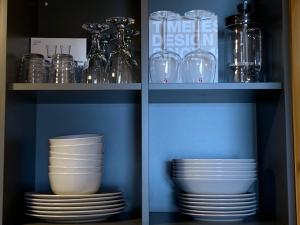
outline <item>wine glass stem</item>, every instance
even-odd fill
[[[195,20],[195,29],[196,35],[195,39],[196,49],[201,49],[202,45],[201,47],[201,34],[200,36],[201,30],[201,19],[197,17]]]
[[[168,21],[166,17],[164,17],[162,21],[161,39],[162,40],[161,43],[161,48],[163,51],[167,50],[167,25]]]
[[[118,47],[121,47],[125,45],[125,30],[121,28],[118,30],[117,38],[118,36]]]

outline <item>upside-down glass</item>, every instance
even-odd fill
[[[34,83],[44,83],[48,82],[48,79],[46,71],[45,63],[43,55],[37,54],[27,54],[29,55],[24,55],[22,58],[20,72],[19,78],[21,82]]]
[[[175,83],[180,82],[179,73],[179,67],[181,62],[181,58],[178,54],[167,49],[167,25],[168,21],[174,20],[178,20],[181,16],[179,14],[169,11],[158,11],[150,14],[150,19],[160,21],[162,26],[161,33],[161,51],[154,53],[150,58],[150,81],[153,83]]]
[[[185,18],[195,21],[195,25],[196,37],[195,35],[196,50],[189,53],[185,56],[182,62],[181,69],[182,78],[183,82],[188,83],[211,83],[215,81],[216,65],[216,58],[212,53],[202,49],[201,46],[201,21],[205,20],[209,20],[211,13],[207,11],[201,10],[193,10],[185,13]]]
[[[53,56],[50,71],[50,81],[53,83],[61,83],[59,84],[66,83],[76,83],[75,74],[75,63],[72,56],[67,54],[57,54]]]
[[[116,46],[114,50],[110,54],[108,62],[107,67],[108,78],[110,83],[131,83],[136,82],[133,71],[135,65],[134,64],[130,51],[129,52],[125,41],[126,31],[130,25],[134,24],[134,19],[126,17],[113,17],[106,20],[111,26],[115,28],[114,35],[112,36],[116,37]]]
[[[109,25],[106,24],[91,23],[85,24],[81,27],[88,31],[92,34],[92,42],[91,49],[88,55],[83,71],[83,83],[90,83],[94,84],[103,83],[108,83],[108,76],[106,70],[107,63],[106,52],[106,46],[108,42],[104,34],[109,28]]]

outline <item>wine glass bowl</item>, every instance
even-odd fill
[[[150,14],[150,19],[162,22],[161,39],[161,51],[154,53],[150,58],[150,81],[153,83],[176,83],[180,81],[179,72],[179,68],[181,61],[181,57],[176,53],[167,49],[167,43],[166,39],[167,29],[167,22],[172,20],[176,20],[180,18],[179,14],[169,11],[158,11]]]
[[[184,58],[181,65],[182,80],[186,83],[210,83],[215,82],[216,64],[216,57],[212,53],[201,48],[201,40],[200,36],[201,32],[201,22],[204,20],[208,20],[213,13],[203,10],[193,10],[185,13],[185,18],[190,20],[194,20],[195,24],[196,36],[195,35],[196,50],[193,51],[187,54]]]

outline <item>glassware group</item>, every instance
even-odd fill
[[[22,59],[20,73],[20,78],[22,82],[37,83],[87,83],[92,84],[115,83],[134,83],[139,81],[139,78],[137,77],[138,63],[133,54],[132,41],[134,37],[141,33],[133,27],[135,20],[128,17],[113,17],[106,19],[105,23],[87,23],[82,25],[82,28],[91,34],[91,44],[87,59],[81,72],[77,63],[71,54],[71,46],[65,45],[60,45],[60,49],[61,53],[57,54],[58,45],[46,45],[47,55],[46,59],[41,54],[31,54],[25,55]]]
[[[180,15],[174,12],[168,11],[158,11],[151,14],[150,19],[158,21],[161,21],[161,51],[154,53],[150,58],[150,81],[153,83],[178,83],[182,82],[189,83],[197,83],[214,82],[216,70],[216,57],[211,53],[202,49],[201,46],[201,40],[200,36],[201,32],[201,21],[205,20],[209,20],[212,13],[202,10],[192,10],[184,14],[185,18],[191,20],[195,21],[196,40],[195,41],[197,49],[189,53],[182,60],[180,55],[172,51],[168,50],[167,43],[167,37],[168,29],[167,27],[168,21],[176,20],[180,19]]]

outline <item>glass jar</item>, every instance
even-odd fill
[[[225,48],[226,59],[225,63],[228,70],[230,70],[230,74],[228,78],[228,82],[258,82],[262,80],[261,74],[262,62],[262,32],[260,27],[253,17],[251,13],[251,5],[247,1],[243,1],[245,2],[237,6],[239,14],[227,17],[226,20],[225,42],[226,50]]]

